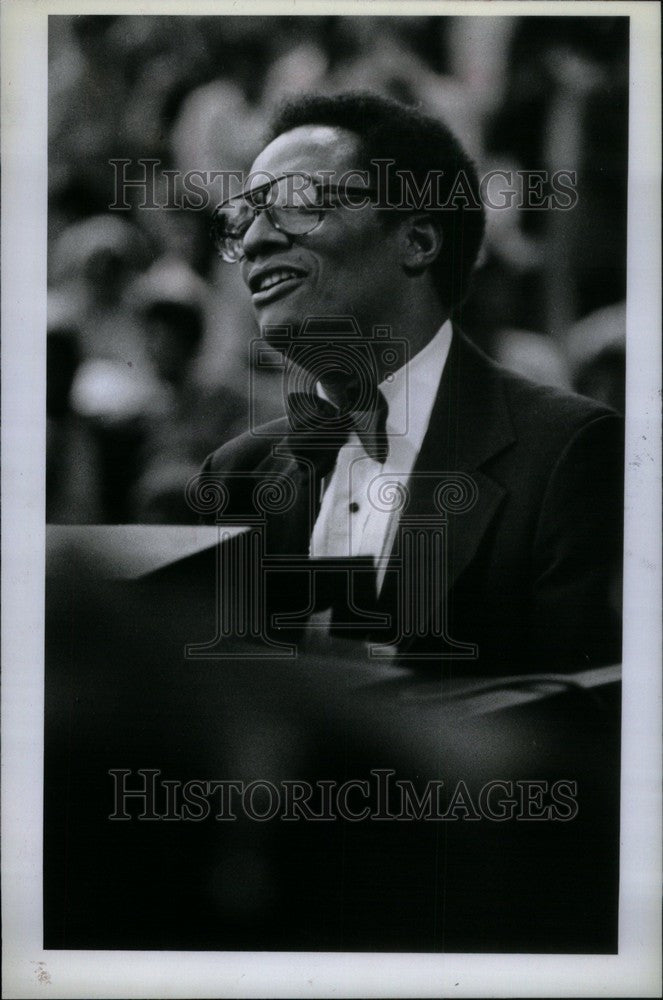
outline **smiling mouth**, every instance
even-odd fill
[[[302,280],[303,274],[290,268],[277,268],[256,276],[248,281],[254,303],[259,304],[286,294],[296,286]]]

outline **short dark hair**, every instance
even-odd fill
[[[436,289],[443,303],[452,308],[460,304],[468,293],[472,271],[477,260],[485,228],[485,219],[475,166],[447,125],[415,108],[376,94],[359,92],[348,92],[330,96],[312,94],[290,99],[278,109],[271,124],[268,140],[302,125],[324,125],[346,129],[356,134],[361,142],[360,162],[356,167],[369,170],[375,177],[374,160],[394,160],[389,170],[397,174],[407,172],[422,191],[432,171],[438,172],[437,201],[420,209],[431,213],[440,223],[443,235],[443,245],[433,273]],[[460,180],[463,192],[445,208],[441,207],[453,193]]]

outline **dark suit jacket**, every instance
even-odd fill
[[[405,601],[420,599],[424,621],[401,637],[398,646],[402,655],[454,660],[468,670],[487,670],[504,673],[587,667],[620,660],[619,583],[622,549],[623,422],[615,413],[588,399],[532,383],[496,365],[456,331],[424,441],[410,481],[410,501],[401,519],[415,525],[420,542],[405,548],[411,552],[422,540],[434,562],[442,559],[433,537],[444,523],[443,547],[446,570],[431,584],[421,583],[421,567],[410,576],[414,590],[406,591]],[[282,447],[288,424],[282,419],[227,443],[207,459],[203,473],[234,485],[225,515],[241,520],[251,506],[249,492],[242,490],[242,475],[253,489],[254,477],[287,476],[301,495],[285,514],[271,516],[267,528],[267,551],[285,553],[307,552],[314,489]],[[399,535],[377,607],[392,617],[403,613],[397,597],[405,571],[403,538]],[[428,473],[459,474],[473,496],[441,513],[435,502],[435,481]]]

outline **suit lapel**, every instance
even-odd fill
[[[436,489],[442,479],[452,483],[454,476],[467,486],[467,509],[448,512],[446,589],[450,589],[472,560],[505,494],[504,488],[483,468],[490,459],[510,445],[515,439],[499,370],[459,332],[455,332],[427,431],[409,483],[410,500],[403,517],[402,525],[411,520],[423,524],[441,526],[443,515],[435,504]],[[393,606],[397,582],[396,547],[392,552],[390,567],[396,570],[387,575],[380,602]]]
[[[309,552],[310,539],[317,514],[318,499],[315,494],[316,480],[312,469],[302,467],[285,449],[285,437],[275,442],[269,453],[255,471],[263,476],[276,474],[284,479],[293,493],[293,504],[285,508],[268,514],[265,536],[269,553],[277,555],[305,555]]]

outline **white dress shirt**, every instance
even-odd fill
[[[398,526],[399,510],[388,498],[396,496],[387,483],[407,485],[426,433],[448,355],[452,334],[451,322],[447,321],[427,345],[398,370],[387,376],[379,386],[389,406],[386,428],[389,442],[389,455],[382,465],[367,455],[356,433],[352,432],[339,452],[334,469],[324,482],[321,508],[311,536],[310,553],[312,558],[354,556],[373,557],[377,571],[377,587],[380,592]]]

